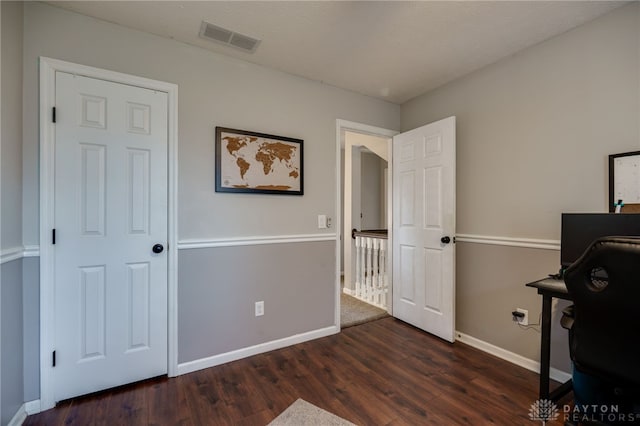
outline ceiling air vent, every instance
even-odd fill
[[[261,41],[257,39],[241,34],[229,30],[212,24],[207,22],[203,21],[201,25],[200,33],[200,37],[205,39],[214,41],[222,44],[240,49],[246,52],[253,53],[257,48]]]

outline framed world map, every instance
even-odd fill
[[[230,192],[295,195],[303,195],[303,140],[279,136],[221,127],[216,127],[216,192]]]

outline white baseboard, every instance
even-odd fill
[[[36,414],[41,412],[41,407],[40,400],[33,400],[25,403],[21,406],[6,426],[21,426],[26,419],[28,415]]]
[[[18,410],[13,417],[6,426],[20,426],[23,424],[27,417],[27,413],[25,409],[25,404],[23,404]]]
[[[324,328],[264,343],[221,354],[184,363],[178,364],[177,371],[177,375],[185,374],[226,363],[258,354],[282,348],[307,341],[339,333],[340,329],[337,325]]]
[[[32,400],[34,401],[29,401],[25,403],[25,410],[28,416],[29,415],[36,414],[41,412],[41,404],[40,400]]]
[[[356,293],[354,291],[348,288],[344,287],[343,289],[343,293],[347,294],[348,295],[352,296]]]
[[[458,331],[455,331],[456,340],[497,357],[505,360],[534,372],[539,373],[540,371],[540,363],[494,345]],[[563,383],[572,378],[571,374],[552,367],[550,370],[550,378],[559,382]]]

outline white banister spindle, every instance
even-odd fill
[[[382,308],[387,310],[388,291],[387,244],[386,234],[378,232],[370,232],[364,231],[360,233],[355,232],[355,270],[353,288],[355,291],[355,297],[368,303]]]
[[[361,258],[360,254],[362,249],[362,236],[355,236],[355,245],[356,249],[355,258],[356,263],[355,268],[355,275],[354,273],[355,281],[355,287],[354,285],[355,293],[355,297],[359,297],[361,293],[361,287],[362,283],[361,276]]]
[[[360,291],[357,295],[361,298],[364,298],[364,294],[366,286],[366,238],[362,237],[361,241],[360,260],[360,283],[361,281]]]
[[[377,238],[372,238],[372,277],[371,282],[370,295],[369,299],[374,303],[378,304],[379,286],[379,244],[381,240]]]
[[[386,266],[386,252],[387,240],[381,239],[380,241],[380,245],[379,274],[380,279],[379,284],[379,299],[378,304],[382,306],[387,306],[387,296],[388,282]]]
[[[364,269],[364,277],[361,296],[364,300],[368,300],[369,294],[369,288],[371,288],[371,238],[365,236],[364,243],[364,263],[363,261]]]

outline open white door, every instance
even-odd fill
[[[55,79],[57,120],[55,127],[55,277],[55,324],[53,374],[55,401],[108,388],[167,373],[167,280],[168,166],[167,93],[57,71]]]
[[[455,250],[454,242],[455,230],[455,117],[450,117],[398,135],[393,138],[393,269],[393,315],[398,318],[450,342],[454,342],[455,316],[455,278],[454,274]]]

